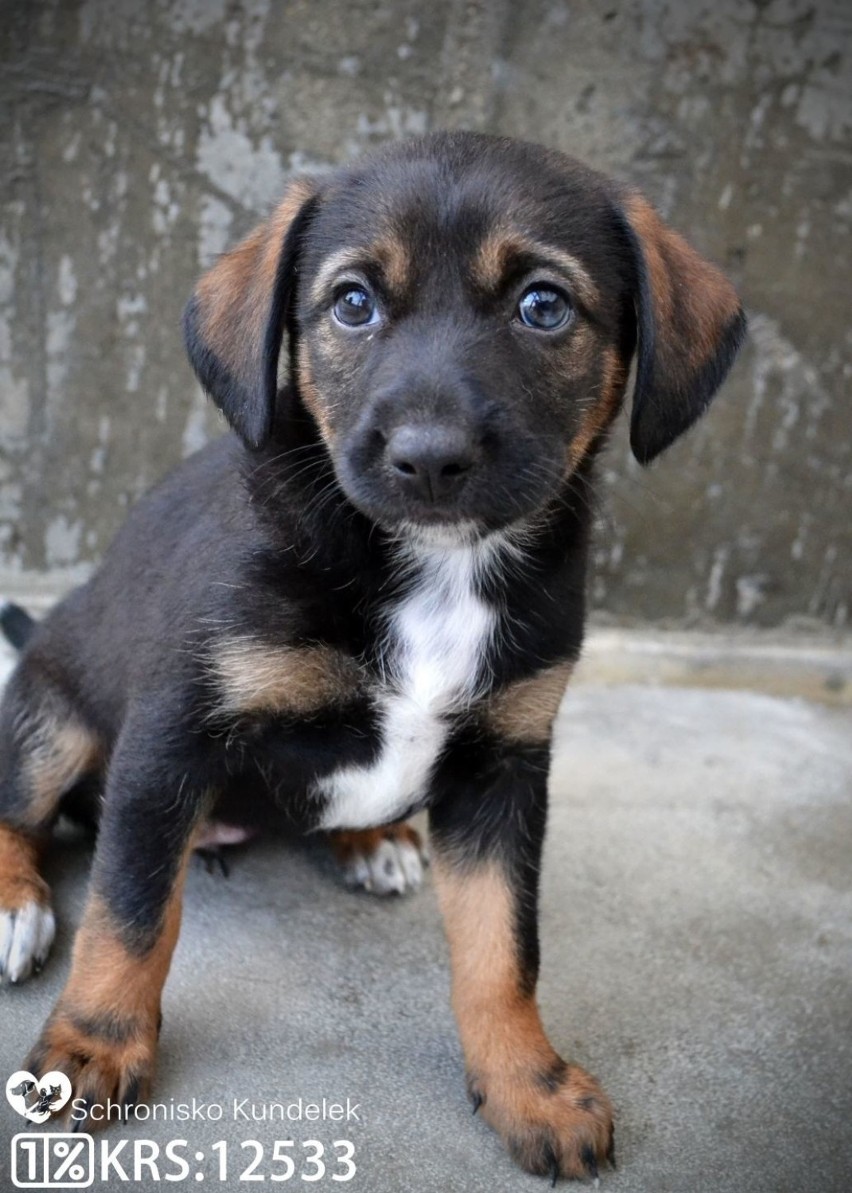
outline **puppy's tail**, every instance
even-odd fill
[[[20,650],[26,645],[37,625],[36,620],[22,607],[12,602],[0,599],[0,631],[14,648]]]

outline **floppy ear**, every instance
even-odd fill
[[[246,444],[256,449],[266,442],[272,429],[278,374],[278,363],[290,305],[293,297],[299,239],[317,203],[318,185],[312,178],[294,179],[276,210],[235,248],[221,257],[201,278],[183,313],[184,339],[191,363],[202,385]]]
[[[630,437],[632,452],[639,462],[646,465],[670,445],[699,418],[725,378],[745,334],[746,321],[735,290],[722,273],[693,250],[680,235],[668,228],[644,198],[632,191],[622,201],[622,211],[635,260],[635,301],[637,325],[636,374]]]

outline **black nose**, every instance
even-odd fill
[[[397,481],[404,490],[424,501],[435,502],[452,497],[462,486],[476,459],[476,444],[464,428],[444,425],[422,425],[408,424],[396,428],[389,437],[386,448],[386,459]]]

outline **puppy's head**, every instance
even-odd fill
[[[745,321],[736,294],[725,278],[664,224],[644,200],[565,156],[529,144],[456,132],[399,144],[322,180],[297,179],[272,217],[204,276],[186,310],[185,327],[190,358],[202,382],[249,447],[260,447],[274,432],[282,404],[301,400],[315,420],[343,489],[356,506],[387,529],[405,524],[503,526],[544,507],[601,439],[621,404],[632,358],[637,357],[630,444],[642,464],[654,459],[699,417],[722,381],[741,341]],[[282,344],[292,383],[279,390]]]

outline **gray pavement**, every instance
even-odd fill
[[[556,1048],[598,1074],[617,1105],[619,1172],[602,1174],[601,1186],[613,1192],[843,1193],[852,1188],[852,721],[849,710],[743,692],[581,685],[569,692],[559,723],[543,893],[541,1005]],[[267,1149],[257,1172],[282,1171],[271,1159],[275,1139],[312,1140],[352,1140],[357,1171],[348,1187],[368,1193],[529,1190],[547,1187],[514,1169],[486,1125],[471,1116],[463,1091],[461,1060],[449,1007],[446,951],[431,884],[416,896],[384,902],[344,890],[319,845],[268,840],[236,851],[229,880],[193,868],[188,884],[183,928],[166,994],[156,1101],[168,1105],[198,1101],[223,1106],[222,1121],[136,1123],[111,1128],[105,1139],[186,1139],[191,1170],[185,1181],[155,1184],[149,1173],[138,1188],[191,1187],[199,1170],[218,1188],[252,1187],[236,1177],[255,1155],[240,1144],[254,1138]],[[58,842],[48,863],[60,919],[57,945],[44,973],[25,987],[0,992],[0,1076],[16,1069],[61,987],[83,902],[90,851],[83,841]],[[357,1121],[251,1122],[234,1115],[234,1104],[317,1102],[357,1103]],[[25,1122],[0,1106],[0,1188],[5,1188],[10,1138]],[[228,1141],[231,1176],[223,1185],[216,1180],[218,1139]],[[333,1164],[317,1188],[336,1187]]]

